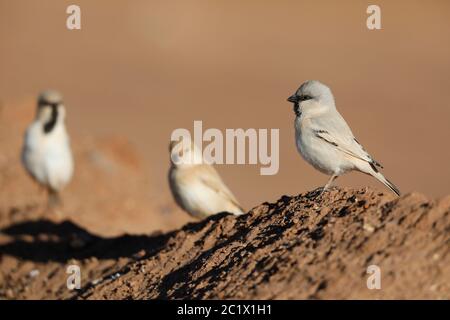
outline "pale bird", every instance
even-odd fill
[[[170,188],[173,196],[177,204],[190,215],[200,219],[209,216],[222,212],[228,212],[237,215],[242,215],[244,211],[232,193],[224,183],[216,170],[211,165],[204,163],[201,152],[193,142],[187,143],[171,141],[169,148],[171,159],[171,165],[168,176]]]
[[[38,98],[36,115],[35,119],[27,129],[25,134],[22,152],[22,161],[24,166],[27,171],[39,184],[47,189],[48,193],[48,204],[52,207],[60,203],[60,191],[68,184],[72,177],[74,168],[74,163],[68,135],[65,124],[65,117],[66,113],[61,94],[53,90],[49,90],[41,93]]]
[[[378,170],[383,167],[369,155],[355,137],[346,122],[336,108],[334,98],[330,88],[318,81],[305,81],[293,95],[289,97],[288,101],[294,104],[296,146],[303,158],[315,168],[331,177],[321,192],[326,191],[337,177],[350,171],[354,170],[371,175],[382,183],[398,196],[400,195],[399,189]]]

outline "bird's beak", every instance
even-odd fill
[[[297,95],[295,94],[291,96],[286,100],[289,102],[294,103],[298,103],[299,101],[299,99]]]

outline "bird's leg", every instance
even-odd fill
[[[60,211],[62,204],[61,198],[58,192],[49,188],[46,190],[48,191],[48,195],[47,210],[53,215],[54,215],[57,220],[59,220],[63,218],[61,210]]]
[[[53,208],[57,207],[61,205],[61,200],[60,196],[57,191],[56,191],[49,189],[48,190],[48,206],[49,208]]]
[[[333,174],[327,183],[323,188],[321,194],[321,195],[331,186],[334,181],[338,176],[339,175]]]

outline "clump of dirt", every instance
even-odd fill
[[[8,298],[67,299],[231,299],[235,298],[256,299],[374,299],[401,299],[405,298],[450,299],[450,266],[449,262],[450,226],[450,197],[433,201],[420,194],[409,194],[397,199],[391,195],[365,189],[357,190],[335,188],[320,195],[319,189],[293,197],[284,196],[275,203],[264,203],[242,216],[236,217],[225,212],[196,223],[190,223],[172,233],[144,236],[124,236],[108,239],[94,236],[70,222],[56,224],[49,221],[23,222],[1,230],[11,241],[0,245],[1,259],[0,297]],[[66,286],[66,267],[71,263],[81,267],[82,285],[80,290],[69,291]],[[371,264],[379,267],[381,278],[381,289],[368,289],[367,280],[370,275],[366,271]]]

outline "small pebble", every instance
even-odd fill
[[[141,258],[145,256],[146,255],[146,251],[144,250],[145,249],[141,250],[133,255],[135,259]]]
[[[40,273],[40,271],[36,269],[34,269],[29,272],[29,276],[32,278],[37,277]]]
[[[110,277],[112,278],[110,279],[114,280],[120,277],[122,275],[120,273],[116,273]]]
[[[96,263],[94,264],[98,263],[98,259],[95,257],[91,257],[90,261],[93,263]]]
[[[371,225],[367,223],[366,222],[363,226],[363,229],[371,233],[374,232],[375,228]]]
[[[14,293],[12,289],[7,289],[6,292],[6,297],[9,299],[13,299],[14,297]]]

